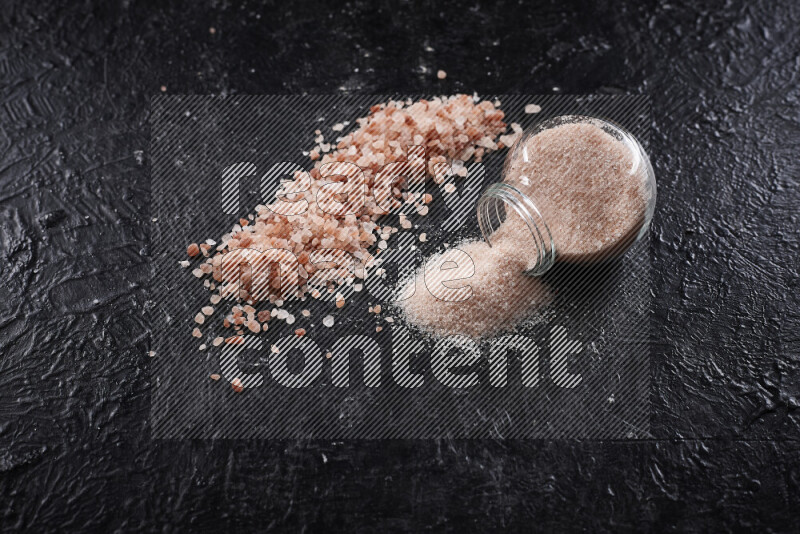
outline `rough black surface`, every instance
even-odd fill
[[[798,243],[800,98],[800,5],[793,2],[630,2],[468,3],[384,4],[359,0],[333,8],[322,3],[266,5],[222,1],[177,3],[124,1],[59,3],[3,1],[0,10],[0,285],[0,528],[9,531],[215,530],[220,529],[338,531],[408,530],[691,531],[797,531],[800,484]],[[170,93],[428,92],[648,92],[654,101],[652,154],[659,182],[659,205],[654,225],[653,440],[630,442],[155,442],[149,436],[147,297],[149,197],[147,99],[163,87]],[[436,80],[437,69],[447,70],[447,80]]]

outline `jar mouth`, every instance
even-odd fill
[[[492,246],[490,236],[498,229],[505,219],[501,214],[501,206],[504,212],[509,206],[521,218],[526,225],[533,240],[531,244],[533,248],[530,261],[525,272],[533,276],[538,276],[550,269],[556,259],[556,246],[551,232],[541,212],[532,198],[511,185],[502,182],[493,184],[487,188],[480,198],[477,204],[477,218],[482,235],[488,246]]]

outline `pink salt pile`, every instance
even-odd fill
[[[192,272],[199,278],[210,276],[205,282],[207,288],[219,292],[211,297],[215,305],[221,298],[240,298],[247,306],[236,306],[224,319],[224,326],[234,326],[238,333],[246,328],[255,333],[267,327],[253,306],[260,302],[270,301],[278,306],[289,296],[320,296],[320,289],[307,284],[316,271],[324,268],[329,272],[327,290],[334,291],[337,285],[354,276],[364,277],[364,270],[353,271],[351,262],[314,259],[314,253],[326,249],[337,249],[345,252],[348,258],[367,266],[386,246],[385,239],[399,229],[380,224],[381,217],[405,204],[411,204],[420,215],[426,215],[431,196],[409,193],[407,180],[443,179],[442,168],[449,158],[480,161],[487,152],[505,147],[496,138],[506,130],[502,112],[492,102],[475,100],[467,94],[416,101],[393,101],[373,106],[367,117],[357,119],[357,129],[330,143],[317,130],[316,145],[308,154],[314,165],[310,172],[296,172],[293,181],[284,184],[272,204],[256,206],[255,213],[243,218],[217,243],[211,239],[200,245],[192,244],[187,251],[191,257],[204,257],[203,264]],[[295,273],[281,273],[282,280],[277,280],[278,271],[263,264],[268,276],[255,288],[259,266],[245,253],[246,249],[261,251],[279,249],[292,253],[299,266]],[[398,162],[405,162],[394,174],[387,173],[385,165]],[[337,123],[331,130],[341,132],[345,126]],[[238,267],[249,264],[249,272]],[[345,304],[337,297],[337,308]],[[285,291],[287,280],[291,293]]]
[[[463,254],[453,255],[453,248],[446,251],[443,257],[429,259],[424,268],[413,279],[406,282],[401,294],[410,294],[409,284],[414,284],[414,291],[411,297],[398,303],[407,321],[433,334],[441,336],[462,335],[477,338],[492,336],[512,328],[549,303],[551,297],[547,286],[538,278],[523,274],[529,258],[519,239],[525,240],[526,236],[520,233],[522,226],[515,226],[513,230],[508,226],[496,233],[491,248],[483,241],[469,241],[456,246],[457,250],[467,254],[472,261],[465,264]],[[441,282],[443,262],[452,261],[459,269],[446,274],[444,280],[453,280],[457,271],[465,271],[461,281]],[[471,289],[468,298],[461,300],[452,300],[460,296],[447,291],[443,287],[462,287],[468,285]],[[468,271],[474,264],[474,274]]]
[[[553,236],[559,261],[574,262],[602,259],[622,251],[636,236],[644,222],[648,194],[642,174],[646,171],[629,147],[592,123],[567,123],[541,132],[526,139],[509,154],[504,172],[505,182],[516,187],[534,200]]]

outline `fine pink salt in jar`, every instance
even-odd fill
[[[555,117],[527,130],[509,151],[503,169],[503,181],[489,186],[477,203],[478,221],[483,235],[488,244],[508,241],[528,250],[527,273],[539,276],[550,269],[555,262],[590,263],[618,257],[646,233],[655,208],[656,186],[653,169],[646,153],[639,142],[621,127],[607,120],[575,115]]]

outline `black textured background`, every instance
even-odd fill
[[[0,526],[7,531],[221,530],[362,531],[386,530],[709,531],[798,531],[800,488],[800,364],[797,285],[800,121],[800,5],[790,1],[641,2],[431,3],[389,5],[367,1],[342,4],[284,2],[277,7],[235,2],[32,2],[0,1],[0,289]],[[150,439],[147,311],[149,198],[147,121],[150,99],[163,85],[168,93],[429,92],[535,93],[644,92],[651,94],[654,113],[651,151],[659,185],[659,201],[654,225],[653,411],[651,441],[157,442]],[[437,69],[447,70],[447,80],[436,80]]]

